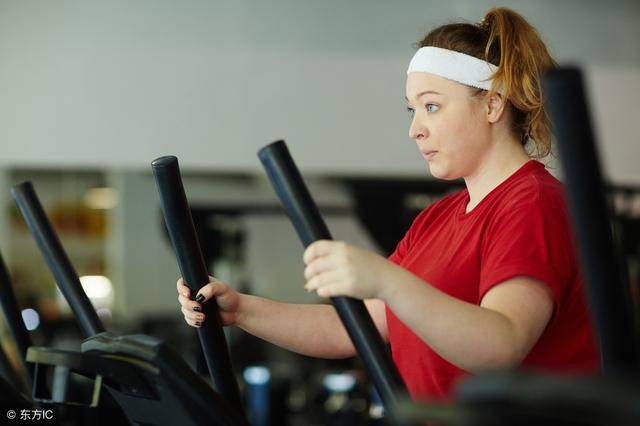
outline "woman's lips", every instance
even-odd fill
[[[421,151],[423,156],[426,160],[430,160],[434,158],[438,151],[432,150],[428,151]]]

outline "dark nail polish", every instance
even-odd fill
[[[201,312],[201,308],[198,306],[194,306],[193,309],[193,311],[200,312]]]
[[[202,303],[203,302],[205,298],[202,294],[198,294],[195,299],[198,303]]]

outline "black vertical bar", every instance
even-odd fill
[[[552,70],[544,78],[543,87],[560,154],[571,213],[589,300],[601,348],[603,373],[608,374],[638,371],[638,355],[633,326],[629,293],[621,274],[612,235],[602,176],[585,94],[581,72],[577,68],[569,67]]]
[[[26,354],[28,347],[32,346],[32,341],[28,331],[24,323],[14,291],[9,273],[1,254],[0,255],[0,301],[7,325],[14,340],[17,348],[20,354],[20,360],[29,378],[29,383],[33,383],[34,375],[34,365],[30,363],[26,362]]]
[[[290,154],[284,141],[277,141],[261,149],[258,155],[280,199],[302,242],[305,247],[320,239],[331,239],[331,235]],[[332,297],[331,300],[382,399],[385,406],[389,411],[396,404],[397,400],[407,393],[405,386],[387,351],[386,347],[363,302],[349,297]]]
[[[160,196],[161,208],[182,275],[191,292],[193,298],[202,286],[209,282],[209,276],[196,234],[195,228],[180,174],[178,159],[173,156],[165,156],[152,161],[152,169]],[[202,327],[197,329],[198,334],[212,380],[222,397],[245,417],[237,382],[234,375],[217,305],[215,299],[203,303],[203,311],[207,318]]]
[[[0,386],[5,382],[13,387],[11,392],[18,393],[18,390],[22,391],[26,391],[26,395],[30,393],[30,389],[27,384],[13,367],[12,363],[4,349],[0,345]],[[2,401],[2,397],[0,397],[0,401]]]
[[[58,285],[79,323],[85,337],[91,337],[106,330],[89,299],[83,289],[78,276],[44,211],[31,182],[24,182],[11,189],[11,193],[17,204],[27,225]]]

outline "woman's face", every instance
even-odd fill
[[[421,72],[414,72],[407,75],[406,96],[408,106],[413,115],[409,133],[410,137],[416,141],[418,148],[427,162],[432,175],[437,178],[450,180],[470,176],[476,171],[488,149],[490,140],[489,125],[486,115],[487,110],[480,98],[474,98],[472,90],[466,86],[432,74]]]

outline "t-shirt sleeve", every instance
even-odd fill
[[[548,285],[553,295],[556,313],[560,308],[566,288],[572,283],[575,272],[572,268],[575,263],[575,252],[570,227],[565,215],[555,208],[545,208],[540,202],[531,202],[517,207],[506,213],[498,214],[486,233],[481,254],[481,268],[478,304],[491,288],[509,279],[519,276],[529,277]]]

